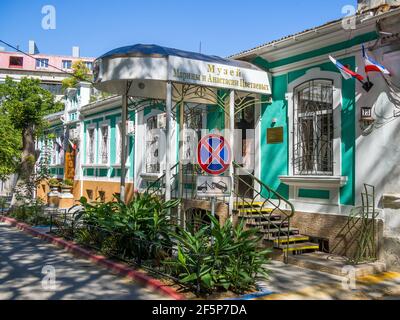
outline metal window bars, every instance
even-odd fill
[[[294,127],[293,148],[294,152],[293,157],[293,166],[295,175],[333,175],[333,133],[334,129],[333,118],[333,85],[331,80],[311,80],[295,88],[294,101]]]

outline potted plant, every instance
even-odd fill
[[[52,179],[49,179],[48,183],[51,191],[53,192],[57,192],[60,185],[59,181],[55,178],[50,178]]]
[[[64,193],[71,193],[73,186],[73,182],[74,184],[73,180],[69,179],[65,179],[61,184],[61,192]]]
[[[59,201],[59,197],[58,199],[59,193],[59,188],[60,184],[58,180],[55,178],[50,178],[48,182],[50,188],[50,192],[48,194],[48,203],[49,207],[58,207]]]

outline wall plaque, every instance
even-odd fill
[[[283,143],[283,134],[284,132],[283,127],[277,127],[275,128],[268,128],[267,131],[267,144],[276,144]]]

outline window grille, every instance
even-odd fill
[[[146,127],[146,173],[159,173],[160,171],[159,146],[159,136],[156,131],[157,127],[157,116],[152,116],[147,120]]]
[[[294,160],[293,162],[295,175],[333,175],[333,133],[334,129],[333,122],[333,82],[329,80],[312,80],[301,85],[296,88],[294,94]]]
[[[100,151],[101,157],[101,164],[108,164],[108,126],[103,126],[101,129],[101,142],[100,140],[101,145],[100,147],[101,153]]]
[[[95,132],[94,128],[88,130],[88,154],[87,161],[88,159],[88,164],[93,164],[95,161]]]
[[[121,164],[121,142],[122,144],[121,137],[121,131],[122,133],[121,123],[118,123],[116,133],[116,162],[117,164]]]

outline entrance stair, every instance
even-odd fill
[[[291,254],[295,254],[296,255],[305,253],[314,252],[319,250],[319,244],[311,242],[308,236],[300,234],[299,229],[292,226],[290,226],[290,222],[285,215],[279,213],[272,208],[265,207],[266,203],[264,202],[254,201],[251,199],[246,199],[243,201],[239,201],[235,203],[239,219],[244,220],[247,228],[257,228],[259,233],[263,236],[263,240],[266,246],[274,248],[277,251],[286,255]]]

